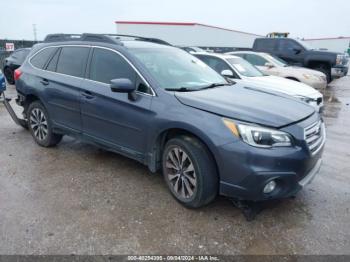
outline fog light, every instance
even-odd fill
[[[263,190],[264,193],[266,194],[270,193],[275,190],[276,186],[276,182],[273,180],[269,182],[265,185],[265,186]]]

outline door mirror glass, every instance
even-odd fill
[[[232,78],[234,76],[232,71],[227,69],[222,71],[221,70],[221,74],[222,76]]]
[[[120,78],[118,79],[114,79],[110,81],[110,87],[112,92],[127,93],[131,93],[135,91],[136,87],[134,83],[129,79],[124,78]]]
[[[272,63],[268,62],[267,63],[266,61],[265,66],[269,68],[273,68],[274,66]]]

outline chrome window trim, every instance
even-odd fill
[[[49,72],[55,74],[67,76],[78,79],[86,80],[105,85],[109,86],[106,83],[97,81],[82,77],[78,77],[70,75],[46,70],[35,67],[31,62],[31,59],[39,53],[46,49],[50,48],[71,47],[79,47],[94,48],[98,48],[108,50],[113,52],[117,54],[123,58],[135,71],[140,78],[146,83],[147,87],[151,90],[152,94],[144,93],[145,92],[136,91],[137,94],[148,96],[157,96],[157,95],[151,86],[148,82],[142,75],[136,67],[121,53],[120,52],[110,48],[92,45],[75,45],[69,44],[71,45],[58,45],[48,46],[41,49],[36,52],[28,59],[28,64],[29,62],[30,66],[38,70]]]

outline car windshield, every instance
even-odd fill
[[[268,54],[266,54],[266,55],[270,61],[271,62],[277,66],[284,67],[288,66],[287,62],[280,58],[276,56]]]
[[[227,58],[227,60],[234,69],[241,75],[248,77],[258,77],[265,76],[261,71],[251,64],[245,60],[237,57],[238,58]]]
[[[182,89],[198,90],[213,84],[227,84],[226,80],[203,62],[197,58],[180,49],[169,47],[162,48],[133,48],[133,53],[145,66],[153,77],[159,84],[161,88],[165,89],[184,90]]]

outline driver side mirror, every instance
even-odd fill
[[[110,87],[112,92],[124,93],[128,93],[128,98],[133,101],[135,101],[137,98],[136,90],[136,85],[129,79],[124,78],[120,78],[118,79],[114,79],[110,81]]]
[[[302,49],[300,47],[296,47],[294,49],[293,47],[293,51],[296,53],[294,54],[298,54],[301,53]]]
[[[266,67],[271,68],[276,67],[272,64],[273,63],[267,62],[265,64]]]
[[[224,69],[221,73],[221,75],[225,77],[232,78],[234,76],[232,71],[227,69],[225,71]]]
[[[110,87],[112,92],[126,93],[130,93],[135,91],[136,90],[136,86],[135,85],[131,80],[124,78],[120,78],[118,79],[114,79],[110,81]]]

